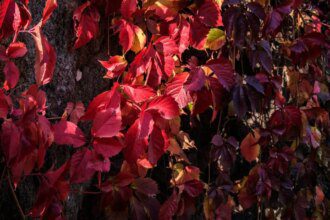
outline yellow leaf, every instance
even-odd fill
[[[211,28],[207,36],[207,39],[205,44],[205,48],[207,48],[211,50],[217,50],[221,48],[224,44],[226,39],[225,38],[225,32],[217,28]]]
[[[133,27],[135,35],[134,34],[134,39],[133,44],[131,50],[137,53],[143,49],[146,43],[146,36],[143,31],[140,27],[134,25]]]

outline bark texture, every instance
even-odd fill
[[[86,106],[98,93],[110,88],[110,82],[101,78],[105,72],[97,60],[100,59],[106,59],[108,44],[111,40],[107,34],[100,33],[100,36],[81,49],[75,50],[73,48],[75,38],[72,18],[73,12],[83,1],[71,0],[58,0],[58,7],[55,11],[50,19],[43,29],[43,33],[46,35],[48,40],[55,49],[57,56],[57,60],[53,80],[42,88],[47,93],[47,117],[54,117],[61,116],[65,108],[67,102],[73,102],[82,101]],[[25,57],[15,60],[21,74],[19,82],[12,95],[15,96],[26,90],[30,85],[35,83],[34,69],[35,55],[34,41],[29,34],[20,34],[18,40],[23,42],[27,45],[28,51]],[[38,177],[26,177],[21,183],[15,192],[23,210],[27,214],[29,210],[33,205],[39,184]],[[0,187],[0,219],[21,219],[19,213],[5,176]],[[85,214],[84,218],[79,212],[82,206],[83,196],[76,193],[71,193],[65,205],[65,212],[67,219],[89,219]],[[54,162],[59,164],[69,158],[70,150],[63,147],[58,147],[54,146],[46,155],[46,166],[50,167]],[[30,0],[29,6],[33,19],[32,27],[40,21],[45,1],[35,0]],[[1,173],[4,167],[1,167],[0,171]],[[81,74],[81,78],[77,74]]]

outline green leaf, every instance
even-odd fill
[[[224,44],[226,39],[225,38],[225,32],[217,28],[211,28],[207,36],[207,40],[205,44],[205,48],[208,49],[213,50],[217,50],[221,48]]]

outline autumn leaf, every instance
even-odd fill
[[[251,163],[253,161],[257,160],[258,157],[260,152],[260,146],[258,142],[260,138],[260,134],[258,129],[255,129],[252,133],[248,133],[241,143],[240,146],[241,153],[245,160],[246,160]]]
[[[49,19],[53,12],[57,7],[58,6],[57,1],[58,0],[47,0],[46,3],[42,16],[42,21],[41,26],[43,26]]]
[[[131,18],[132,14],[136,11],[137,7],[137,0],[123,0],[121,4],[121,6],[120,11],[123,17],[127,19]]]
[[[53,125],[55,142],[60,145],[71,145],[74,147],[79,147],[85,144],[85,138],[83,133],[77,125],[69,121],[63,120],[61,120],[61,121]]]
[[[190,94],[189,93],[186,89],[184,85],[186,82],[189,76],[189,74],[188,72],[184,72],[178,74],[171,80],[167,83],[165,91],[167,95],[169,95],[173,97],[178,104],[180,108],[184,108],[191,100]]]
[[[12,61],[7,61],[4,68],[4,73],[6,81],[4,83],[4,88],[7,90],[14,88],[18,82],[20,73],[18,68],[17,67]]]
[[[55,50],[52,45],[51,46],[47,39],[43,34],[39,25],[38,25],[36,26],[35,26],[32,32],[31,32],[34,39],[36,51],[35,66],[35,75],[36,81],[39,86],[47,84],[51,81],[54,73],[56,61],[56,54]]]
[[[93,122],[92,131],[93,136],[101,138],[108,138],[116,136],[121,129],[121,112],[119,108],[113,109],[115,108],[107,108],[107,109],[99,111],[96,115]]]
[[[25,44],[22,42],[12,42],[8,47],[6,51],[6,55],[10,58],[13,59],[23,57],[27,53],[27,49]]]
[[[91,40],[97,36],[99,31],[99,26],[100,16],[98,11],[92,4],[91,6],[91,2],[87,1],[87,2],[77,8],[74,13],[73,17],[76,36],[77,38],[74,46],[76,49],[81,47],[88,43]]]
[[[221,30],[216,28],[211,28],[207,36],[207,39],[205,44],[205,48],[207,48],[211,50],[217,50],[221,48],[224,44],[226,39],[225,38],[225,32]]]
[[[218,59],[209,61],[206,65],[208,67],[215,73],[220,83],[225,89],[229,90],[234,84],[234,70],[230,61],[222,57],[221,57]]]
[[[103,77],[111,79],[119,76],[124,72],[127,65],[127,62],[123,56],[111,56],[108,61],[103,61],[99,60],[99,61],[101,64],[107,71],[106,75]]]

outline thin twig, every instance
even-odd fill
[[[6,172],[7,167],[5,166],[2,172],[0,180],[0,189],[2,185],[1,185]]]
[[[19,210],[19,212],[21,216],[22,219],[26,219],[25,215],[20,205],[17,197],[13,187],[12,183],[10,179],[10,175],[8,170],[7,175],[7,177],[8,183],[10,187],[11,192],[15,201],[16,205]]]

